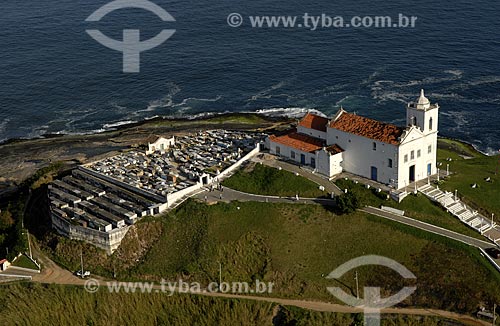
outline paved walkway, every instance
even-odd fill
[[[361,209],[361,211],[374,215],[388,219],[396,222],[404,224],[429,232],[436,234],[476,247],[485,249],[494,246],[491,242],[484,241],[474,238],[452,231],[430,224],[417,220],[403,216],[395,214],[373,207],[366,207]]]
[[[195,197],[210,204],[218,202],[222,202],[241,201],[241,202],[250,201],[272,203],[315,204],[319,204],[327,206],[331,206],[335,203],[332,199],[316,198],[304,198],[288,197],[268,196],[251,194],[235,190],[223,186],[223,191],[215,190],[211,191],[208,189],[195,195]]]

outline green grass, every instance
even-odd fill
[[[468,227],[457,218],[451,214],[447,212],[440,206],[421,194],[415,195],[412,194],[408,196],[399,204],[393,201],[389,202],[387,206],[392,206],[405,211],[405,215],[412,218],[434,225],[459,233],[484,241],[486,238],[476,231]]]
[[[454,173],[439,187],[452,192],[457,189],[460,197],[467,203],[487,216],[491,216],[491,213],[495,213],[495,216],[500,217],[500,176],[495,174],[500,160],[499,156],[490,157],[474,151],[469,146],[456,141],[440,139],[439,141],[438,162],[442,163],[441,169],[445,171],[447,163],[449,166],[449,170]],[[474,157],[471,159],[465,159],[459,155]],[[474,189],[470,186],[476,183],[479,187]],[[489,176],[493,182],[485,181]],[[452,161],[446,159],[451,157]]]
[[[405,216],[447,229],[456,232],[481,240],[486,239],[476,231],[471,229],[464,224],[451,214],[447,212],[440,206],[421,194],[416,196],[412,194],[408,196],[399,204],[393,200],[387,200],[387,193],[377,193],[374,188],[366,189],[364,185],[360,184],[356,184],[350,180],[340,179],[335,182],[340,189],[348,189],[356,194],[361,201],[362,205],[368,205],[376,207],[380,207],[381,205],[393,207],[405,211]]]
[[[500,279],[485,260],[473,249],[442,237],[397,224],[388,224],[372,216],[360,212],[344,216],[335,216],[320,206],[291,204],[241,203],[219,204],[210,206],[190,201],[168,217],[165,226],[165,231],[140,264],[130,271],[130,275],[135,278],[162,279],[187,279],[203,283],[218,279],[219,262],[222,263],[222,278],[227,281],[252,281],[256,279],[275,283],[273,296],[336,301],[325,289],[335,284],[352,293],[355,287],[353,271],[337,282],[325,279],[325,275],[349,260],[363,255],[374,254],[389,257],[405,265],[417,275],[418,292],[402,305],[428,307],[473,312],[481,301],[500,301]],[[399,292],[401,282],[399,276],[370,267],[359,268],[361,286],[377,284]]]
[[[27,256],[23,254],[19,258],[14,261],[12,265],[15,266],[25,268],[38,270],[38,266],[33,263]]]
[[[260,164],[256,164],[252,170],[248,171],[249,169],[240,170],[232,176],[224,181],[223,185],[230,188],[244,192],[262,195],[285,196],[294,196],[297,194],[302,197],[314,198],[324,196],[324,192],[320,191],[317,184],[301,176],[297,176],[290,172],[284,170],[280,170]]]
[[[23,283],[0,287],[0,312],[0,324],[5,325],[154,325],[172,325],[176,326],[193,325],[275,325],[279,326],[292,325],[327,325],[346,326],[361,325],[362,315],[310,311],[295,307],[281,306],[273,303],[178,294],[170,296],[159,293],[146,294],[134,293],[110,293],[102,289],[93,294],[89,293],[78,287]],[[386,326],[403,325],[424,326],[439,326],[444,319],[433,317],[383,315],[381,325]]]
[[[228,125],[230,124],[239,125],[258,128],[267,125],[271,125],[272,121],[263,116],[255,114],[230,114],[218,116],[210,117],[206,119],[194,120],[158,120],[151,123],[156,126],[169,127],[177,127],[194,126],[192,127],[201,126],[212,126],[216,127],[217,125],[224,124]]]

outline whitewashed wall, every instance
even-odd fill
[[[398,181],[398,173],[397,146],[385,143],[364,137],[330,128],[328,128],[328,144],[337,144],[346,151],[342,153],[343,159],[342,168],[345,171],[371,179],[371,166],[377,167],[377,180],[382,183],[391,184],[391,180]],[[389,168],[389,159],[393,160],[393,167]],[[376,143],[376,150],[373,150],[373,143]]]
[[[327,133],[325,132],[319,131],[314,129],[306,128],[302,126],[297,126],[297,132],[303,134],[308,135],[313,137],[318,138],[325,140],[327,139]]]

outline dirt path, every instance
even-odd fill
[[[219,293],[202,292],[193,294],[219,298],[234,299],[241,299],[275,303],[286,306],[293,306],[305,309],[321,312],[352,313],[362,313],[363,309],[328,302],[288,299],[250,295],[246,295]],[[32,277],[34,282],[54,284],[84,286],[86,281],[77,277],[70,272],[60,267],[50,259],[37,248],[33,248],[33,252],[43,266],[42,272]],[[452,319],[460,322],[468,326],[487,326],[491,324],[469,316],[441,310],[429,309],[405,308],[388,308],[382,310],[382,314],[399,314],[408,315],[431,316]],[[98,278],[101,284],[100,291],[106,290],[105,280]],[[161,290],[160,286],[153,287],[155,293]]]

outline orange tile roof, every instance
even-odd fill
[[[346,132],[354,134],[376,140],[389,144],[398,145],[400,141],[399,138],[403,133],[404,129],[391,124],[386,123],[342,111],[338,118],[330,123],[330,128],[334,128]]]
[[[301,120],[298,125],[306,128],[313,129],[324,132],[327,132],[328,118],[323,117],[311,113],[307,113]]]
[[[324,147],[324,141],[313,137],[298,133],[295,130],[287,134],[280,136],[271,135],[269,138],[271,142],[278,143],[301,151],[306,152],[312,153]]]
[[[339,146],[340,145],[334,144],[329,146],[325,149],[331,154],[334,155],[345,151]]]

